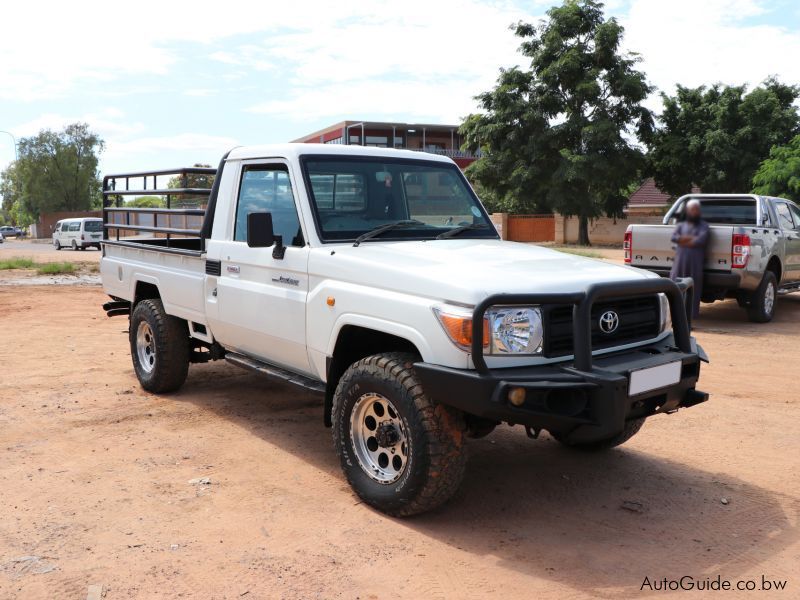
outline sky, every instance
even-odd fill
[[[33,135],[43,128],[59,129],[73,121],[87,122],[106,142],[100,166],[102,173],[183,166],[199,162],[214,164],[232,146],[286,142],[345,119],[457,124],[477,107],[473,96],[492,87],[501,67],[526,66],[509,26],[521,20],[535,22],[543,17],[553,1],[403,0],[369,0],[224,1],[49,2],[29,0],[4,4],[0,21],[0,128],[18,138]],[[641,67],[660,92],[673,93],[676,83],[692,86],[715,83],[756,85],[772,74],[789,83],[800,83],[800,3],[795,0],[607,0],[606,15],[616,17],[626,29],[625,49],[641,54]],[[0,132],[0,170],[14,158],[11,136]],[[661,107],[657,94],[647,102],[653,109]]]

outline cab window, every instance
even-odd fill
[[[274,234],[282,236],[284,245],[303,246],[304,242],[287,167],[280,164],[270,164],[266,165],[244,165],[239,189],[234,236],[234,241],[247,241],[247,215],[256,212],[269,212],[272,216]]]
[[[795,227],[789,207],[786,203],[780,202],[775,204],[776,211],[781,228],[790,230],[795,228]]]
[[[789,208],[793,218],[794,222],[794,229],[800,229],[800,208],[793,204],[786,204]]]

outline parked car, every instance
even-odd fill
[[[132,364],[142,388],[159,394],[174,391],[184,383],[190,363],[221,359],[324,395],[323,421],[329,427],[347,480],[363,501],[391,515],[404,516],[429,510],[445,502],[458,487],[465,470],[464,436],[484,437],[499,423],[522,425],[533,439],[544,429],[563,445],[598,451],[623,443],[637,432],[646,418],[704,402],[709,395],[696,389],[704,352],[690,336],[682,291],[688,287],[643,271],[533,246],[501,241],[486,211],[456,164],[449,158],[410,151],[339,145],[292,144],[234,149],[221,161],[205,210],[130,208],[117,199],[127,194],[144,194],[123,184],[134,174],[106,175],[103,186],[108,234],[100,268],[104,290],[113,299],[103,306],[109,315],[128,315]],[[195,230],[174,223],[200,214],[205,219]]]
[[[94,218],[85,217],[65,219],[57,222],[52,236],[53,244],[58,251],[66,247],[70,247],[74,250],[84,250],[89,247],[95,247],[100,251],[103,232],[103,220],[100,218]]]
[[[773,319],[777,295],[800,290],[800,208],[790,200],[746,194],[691,194],[679,198],[663,218],[663,225],[629,225],[624,238],[625,262],[665,277],[669,276],[676,248],[671,238],[676,223],[684,218],[685,206],[689,200],[696,199],[701,203],[702,217],[711,225],[705,263],[701,301],[708,303],[727,298],[736,298],[740,306],[746,309],[750,320],[763,323]]]
[[[0,243],[3,243],[4,241],[4,237],[1,231],[0,234]]]
[[[20,237],[23,235],[23,231],[19,227],[9,226],[2,226],[0,229],[0,233],[4,238],[11,237]]]

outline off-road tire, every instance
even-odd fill
[[[129,336],[133,366],[140,384],[145,390],[155,393],[164,393],[174,391],[180,388],[187,377],[190,357],[189,334],[186,321],[167,314],[160,299],[148,299],[138,302],[131,316]],[[155,350],[155,365],[149,372],[141,365],[137,348],[137,332],[141,321],[146,321],[152,332]]]
[[[776,275],[771,271],[766,271],[759,286],[752,294],[749,305],[747,309],[749,321],[760,323],[770,322],[774,316],[778,285]],[[772,303],[770,308],[767,298],[770,285],[772,294]]]
[[[373,355],[363,359],[350,366],[339,381],[333,400],[332,412],[334,445],[346,478],[357,495],[366,503],[391,516],[404,517],[429,511],[445,503],[457,490],[465,473],[466,457],[464,445],[465,424],[462,412],[434,402],[427,397],[413,369],[413,364],[417,358],[412,354],[398,352]],[[358,400],[369,394],[378,394],[389,400],[395,408],[407,434],[407,461],[401,475],[392,483],[381,483],[372,478],[360,464],[354,447],[351,431],[351,416]]]
[[[610,438],[603,440],[585,443],[571,443],[567,441],[560,436],[552,436],[558,441],[566,446],[583,451],[592,452],[608,450],[624,443],[634,436],[641,428],[645,421],[645,417],[626,421],[622,431]]]

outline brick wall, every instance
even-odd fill
[[[663,217],[652,215],[628,215],[628,218],[613,219],[604,217],[589,222],[589,241],[594,244],[613,245],[621,246],[627,226],[631,224],[661,224]],[[579,219],[575,217],[566,218],[561,215],[555,215],[555,243],[560,244],[578,243]]]

